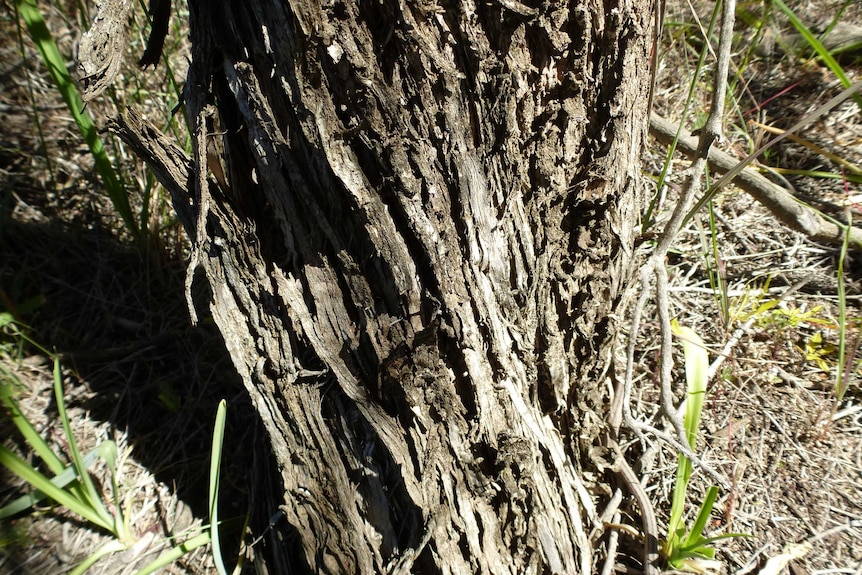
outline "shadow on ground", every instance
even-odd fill
[[[145,256],[140,248],[124,245],[98,225],[76,226],[54,219],[27,222],[11,217],[8,209],[0,213],[0,311],[11,311],[28,329],[29,335],[40,344],[54,348],[71,374],[65,391],[69,408],[127,433],[134,459],[175,492],[198,518],[207,520],[208,473],[213,424],[218,403],[223,398],[229,402],[222,468],[220,516],[245,518],[254,483],[273,470],[267,441],[241,382],[235,372],[218,331],[206,315],[208,296],[201,288],[195,295],[201,324],[191,327],[184,297],[184,262]],[[262,509],[253,521],[266,527],[269,515]],[[0,481],[1,497],[8,497],[9,476]],[[32,348],[24,354],[38,353]],[[237,549],[238,540],[229,547]]]

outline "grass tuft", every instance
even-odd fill
[[[662,554],[671,569],[700,573],[716,567],[714,563],[715,551],[713,544],[719,541],[744,535],[734,533],[708,537],[704,535],[707,523],[718,494],[717,486],[710,486],[701,504],[697,515],[690,528],[686,528],[683,523],[683,514],[687,497],[687,490],[692,471],[692,462],[684,455],[679,453],[667,537],[662,547]],[[689,447],[694,451],[696,444],[707,386],[709,367],[708,355],[702,339],[690,328],[680,325],[677,320],[672,320],[673,333],[683,342],[687,388],[685,404],[684,426]]]
[[[80,451],[66,407],[63,390],[63,378],[59,357],[50,353],[25,335],[9,313],[1,313],[0,318],[0,330],[15,334],[51,357],[53,361],[53,390],[59,419],[62,426],[64,443],[68,446],[70,465],[63,464],[64,457],[53,450],[24,415],[15,399],[17,389],[24,387],[14,374],[0,363],[0,401],[26,444],[41,461],[49,474],[44,473],[4,445],[0,443],[0,464],[31,486],[32,490],[0,508],[0,520],[7,520],[33,509],[43,501],[50,500],[78,516],[91,526],[110,534],[111,538],[71,571],[69,575],[81,575],[106,556],[133,548],[139,540],[129,523],[130,513],[124,513],[120,498],[121,491],[117,481],[118,471],[117,467],[118,451],[115,441],[105,440],[85,455]],[[218,482],[220,471],[226,408],[223,400],[219,406],[213,440],[210,501],[212,524],[200,533],[173,545],[169,550],[134,574],[141,575],[153,572],[175,561],[190,551],[212,542],[216,564],[222,566],[219,572],[224,575],[218,542],[217,516]],[[105,502],[105,496],[93,480],[90,469],[100,459],[105,462],[111,482],[112,499],[111,512]]]

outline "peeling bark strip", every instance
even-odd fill
[[[185,96],[194,132],[192,235],[195,255],[213,292],[211,311],[267,429],[283,473],[285,517],[300,533],[305,565],[312,573],[591,573],[594,560],[588,533],[600,528],[595,510],[603,468],[594,458],[603,417],[604,378],[615,328],[612,314],[630,277],[631,247],[640,208],[638,161],[646,123],[650,2],[456,2],[374,0],[230,1],[189,0],[193,59]]]

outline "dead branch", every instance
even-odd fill
[[[846,226],[836,221],[828,219],[797,200],[785,189],[760,174],[754,169],[746,168],[732,181],[739,187],[748,193],[763,205],[778,219],[793,230],[803,234],[811,240],[828,243],[832,245],[842,245],[846,231]],[[650,119],[650,133],[662,144],[671,145],[679,129],[676,124],[652,112]],[[714,147],[709,154],[709,163],[712,168],[722,174],[730,171],[739,163],[738,159]],[[698,138],[681,132],[677,141],[677,149],[693,159],[697,152]],[[849,248],[858,250],[862,249],[862,230],[850,228]]]

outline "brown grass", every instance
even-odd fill
[[[152,241],[144,248],[131,244],[93,173],[91,160],[33,48],[25,37],[23,55],[16,40],[18,32],[11,8],[0,19],[0,191],[0,283],[3,311],[13,311],[26,326],[30,337],[60,354],[64,367],[66,399],[76,435],[83,449],[92,448],[96,439],[114,438],[122,454],[119,470],[121,498],[129,503],[136,535],[152,545],[100,562],[91,573],[131,573],[168,545],[168,537],[180,536],[206,522],[209,449],[216,407],[221,397],[229,400],[226,458],[223,469],[221,518],[244,518],[248,505],[248,470],[261,441],[255,441],[256,419],[215,328],[206,322],[197,328],[190,327],[184,297],[185,243],[158,188],[150,198]],[[0,524],[0,573],[63,573],[74,567],[108,538],[62,510],[41,506],[35,514]],[[2,363],[26,384],[18,399],[30,419],[64,452],[63,434],[57,420],[47,359],[28,345],[19,357],[6,333],[0,335]],[[149,98],[148,116],[165,123],[170,114],[170,98],[162,83],[164,66],[158,72],[127,81],[113,94],[118,103]],[[77,33],[68,27],[81,15],[40,4],[61,48],[70,55]],[[117,160],[128,179],[134,208],[140,210],[147,174],[141,164],[117,146]],[[212,573],[212,559],[205,548],[180,560],[168,573]],[[22,492],[25,487],[4,469],[0,471],[0,506]],[[24,454],[25,448],[2,419],[2,431]],[[93,468],[103,486],[111,485],[103,465]],[[237,553],[236,537],[228,537],[226,553]],[[196,294],[201,309],[206,309],[207,293]],[[174,57],[182,63],[182,52],[175,51]],[[113,107],[111,100],[94,106]],[[106,110],[91,110],[95,118]],[[37,121],[45,138],[38,138]]]

